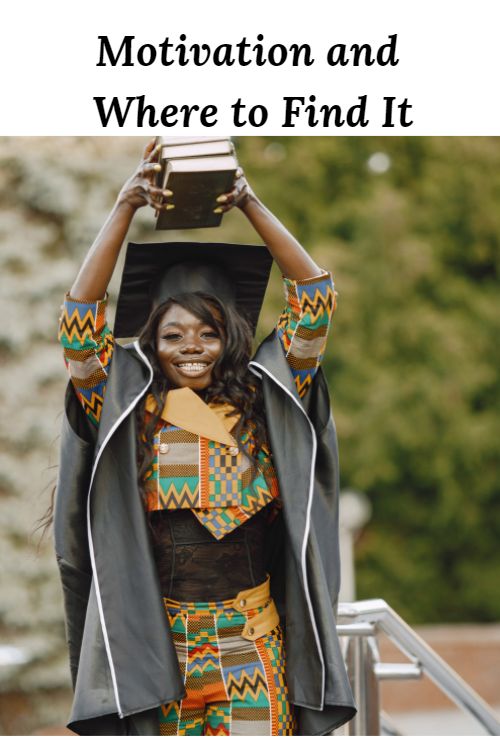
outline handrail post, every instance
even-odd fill
[[[349,637],[346,652],[346,664],[358,710],[355,716],[347,726],[346,734],[350,736],[378,736],[380,732],[380,709],[378,680],[375,671],[376,658],[371,647],[369,638],[361,636]]]

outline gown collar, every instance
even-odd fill
[[[239,420],[239,414],[228,416],[235,409],[232,405],[219,403],[207,404],[189,387],[171,389],[167,394],[166,401],[161,416],[164,421],[187,431],[229,446],[237,446],[237,440],[231,435],[231,431]],[[155,399],[150,393],[146,400],[146,410],[152,413],[155,408]]]

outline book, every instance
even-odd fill
[[[160,160],[167,160],[179,158],[188,158],[208,156],[230,154],[234,153],[234,146],[230,140],[224,139],[204,142],[197,142],[181,144],[162,144]]]
[[[217,136],[181,136],[161,137],[160,142],[162,146],[171,145],[177,145],[218,141],[228,141],[230,140],[229,136]]]
[[[175,204],[175,209],[159,212],[155,229],[182,229],[220,226],[223,214],[213,212],[218,205],[215,199],[220,195],[231,191],[238,165],[235,154],[226,155],[167,160],[164,171],[162,187],[173,192],[173,198],[168,200]]]

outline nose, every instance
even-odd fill
[[[201,341],[193,337],[189,337],[191,338],[186,338],[183,342],[181,349],[183,353],[198,353],[203,351],[203,347]]]

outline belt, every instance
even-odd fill
[[[279,615],[273,599],[270,597],[270,580],[268,576],[264,582],[258,586],[253,588],[240,591],[230,603],[231,608],[243,613],[258,608],[262,610],[253,616],[248,617],[245,625],[240,636],[248,640],[253,641],[266,634],[279,625],[280,621]]]

